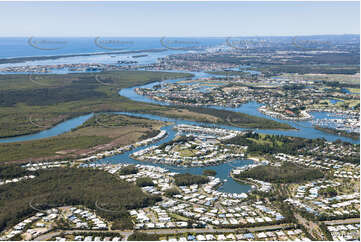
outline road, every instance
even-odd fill
[[[192,228],[176,229],[166,229],[144,230],[137,230],[140,232],[159,235],[172,234],[177,233],[175,234],[188,233],[228,233],[238,231],[247,231],[254,232],[271,230],[292,228],[295,226],[292,224],[281,224],[279,225],[275,225],[254,227],[240,228],[231,229],[221,228],[217,229],[209,228],[196,228],[190,229]],[[98,232],[102,233],[111,232],[119,233],[124,241],[133,233],[133,231],[115,230],[95,230],[97,231],[91,230],[57,230],[59,231],[54,231],[40,236],[32,240],[42,241],[47,240],[53,237],[58,236],[62,233],[69,234],[84,232]],[[360,223],[360,218],[350,218],[352,219],[326,221],[323,222],[327,225],[333,225],[355,223]]]
[[[43,235],[37,236],[39,237],[32,239],[35,241],[44,241],[56,236],[58,236],[63,233],[66,234],[71,234],[88,232],[92,233],[96,232],[98,233],[102,233],[113,232],[118,233],[122,236],[122,240],[127,240],[127,238],[134,232],[132,231],[113,230],[109,231],[110,230],[57,230],[59,231],[54,231]]]
[[[325,221],[323,222],[327,225],[334,225],[343,224],[356,223],[360,223],[360,218],[351,218],[349,219],[339,220]]]
[[[263,226],[255,227],[242,228],[228,229],[220,229],[222,228],[216,229],[204,228],[198,229],[200,228],[188,229],[187,228],[181,229],[167,229],[147,230],[138,230],[141,232],[155,234],[162,234],[183,233],[226,233],[238,231],[244,231],[246,230],[252,232],[262,231],[279,229],[283,229],[291,227],[295,227],[291,224],[282,224],[278,225]]]
[[[264,226],[244,228],[228,229],[214,229],[206,228],[196,229],[198,228],[192,229],[186,229],[188,228],[180,229],[168,229],[146,230],[139,230],[139,232],[147,233],[152,234],[156,234],[160,235],[163,234],[186,233],[226,233],[238,231],[248,231],[252,232],[272,230],[279,229],[293,228],[295,226],[291,224],[279,224],[281,225],[276,225]],[[102,233],[111,232],[119,233],[122,237],[122,240],[126,240],[134,231],[112,230],[58,230],[39,236],[32,240],[40,241],[44,241],[56,236],[59,236],[61,233],[70,234],[85,232],[98,232]]]

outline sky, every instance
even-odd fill
[[[0,37],[37,36],[60,37],[91,37],[98,36],[137,37],[157,37],[161,36],[188,37],[201,37],[212,36],[216,37],[233,36],[283,36],[333,34],[360,34],[360,2],[341,2],[0,2]]]

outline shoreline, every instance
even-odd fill
[[[234,159],[227,161],[218,163],[202,165],[184,165],[168,164],[159,162],[155,162],[150,160],[143,159],[145,160],[136,159],[133,155],[130,155],[131,158],[137,161],[147,163],[153,164],[157,164],[169,166],[173,166],[179,168],[203,168],[213,166],[217,166],[233,162],[236,159]],[[237,159],[240,161],[250,160],[254,161],[253,160],[247,157],[248,158]]]
[[[51,129],[64,122],[69,121],[72,119],[75,119],[84,116],[94,114],[94,112],[89,113],[83,112],[81,112],[74,116],[72,115],[67,116],[69,117],[63,118],[62,120],[55,122],[57,123],[52,124],[48,127],[39,127],[41,128],[45,128],[38,131],[27,133],[15,135],[7,136],[0,136],[0,144],[12,143],[19,142],[26,142],[24,141],[5,142],[1,142],[1,140],[6,139],[15,138],[23,136],[26,137],[26,136],[35,135],[40,133]],[[35,126],[37,125],[30,121],[29,119],[29,122]],[[57,134],[56,136],[46,137],[47,138],[55,137],[58,136]],[[69,132],[68,130],[67,132],[63,132],[65,133]],[[33,141],[31,140],[26,140],[29,141]],[[78,127],[73,128],[74,129]],[[62,134],[58,134],[60,135]]]
[[[303,116],[297,117],[291,117],[284,115],[284,114],[269,110],[266,106],[263,106],[257,109],[257,110],[261,113],[265,115],[283,120],[294,121],[307,121],[312,120],[312,115],[308,114],[306,110],[302,110],[301,112]]]
[[[241,184],[245,184],[250,185],[251,188],[250,189],[247,193],[251,193],[258,188],[257,185],[257,183],[252,183],[251,181],[244,179],[244,180],[236,178],[233,176],[232,171],[229,174],[230,178],[234,180],[236,182]]]
[[[70,160],[76,163],[80,161],[87,163],[88,162],[92,162],[97,160],[102,159],[116,155],[119,155],[145,145],[149,145],[162,139],[166,138],[169,134],[167,132],[160,129],[158,134],[152,137],[137,141],[127,145],[119,145],[116,141],[116,139],[111,141],[108,143],[99,145],[85,149],[84,153],[75,157],[67,156],[62,157],[59,154],[52,156],[33,158],[28,158],[19,160],[15,160],[4,162],[10,164],[12,163],[21,164],[26,163],[30,161],[36,163],[47,161],[48,162],[53,162],[61,160]],[[79,150],[82,151],[82,149]]]
[[[143,50],[137,50],[109,52],[82,53],[78,54],[71,54],[67,55],[67,54],[58,55],[40,56],[23,57],[3,58],[0,59],[0,65],[3,64],[8,64],[21,63],[29,61],[46,60],[52,60],[56,59],[73,57],[88,56],[104,55],[117,54],[125,54],[142,53],[163,52],[168,50],[166,49],[147,49]]]
[[[322,127],[318,125],[315,125],[314,128],[321,131],[331,134],[340,136],[350,138],[353,140],[359,140],[360,138],[360,134],[354,132],[350,133],[349,133],[345,131],[335,129],[326,127]]]

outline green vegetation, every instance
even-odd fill
[[[315,129],[322,131],[327,133],[334,134],[346,137],[348,137],[355,140],[359,140],[360,138],[360,134],[355,132],[349,132],[342,130],[337,130],[332,128],[317,126],[315,126]]]
[[[175,187],[171,187],[173,188],[168,188],[170,189],[165,190],[165,195],[169,197],[174,197],[172,196],[180,194],[180,191]]]
[[[344,63],[343,63],[339,65],[311,65],[307,64],[299,65],[270,65],[258,67],[257,70],[259,70],[264,73],[271,73],[271,75],[277,75],[283,73],[289,73],[308,74],[312,74],[316,73],[323,74],[352,74],[359,73],[360,71],[360,67],[356,65],[344,65]]]
[[[248,78],[253,75],[249,73],[244,71],[210,71],[212,72],[207,72],[207,73],[215,75],[230,76],[239,76],[243,78],[247,77]],[[222,79],[221,77],[220,79]]]
[[[360,87],[359,83],[342,82],[338,81],[322,81],[323,84],[329,87],[334,88],[358,88]]]
[[[177,73],[136,71],[116,71],[118,72],[88,73],[83,73],[59,75],[0,75],[0,110],[2,114],[0,118],[0,137],[16,136],[34,133],[51,127],[65,120],[85,114],[95,112],[119,111],[145,113],[176,118],[181,118],[196,121],[227,124],[242,127],[275,129],[280,128],[289,129],[291,126],[266,119],[228,111],[221,111],[213,109],[180,106],[176,107],[163,106],[132,101],[117,94],[120,89],[156,81],[186,77],[191,77],[191,74]],[[117,120],[109,120],[110,124],[117,125]]]
[[[150,234],[139,232],[136,231],[128,237],[128,240],[131,241],[157,241],[159,240],[159,236],[155,234]]]
[[[346,51],[342,48],[339,48],[343,50],[338,53],[308,53],[304,55],[295,54],[291,52],[287,53],[287,57],[274,55],[272,59],[266,58],[261,49],[257,48],[253,50],[248,50],[242,54],[242,58],[240,58],[240,53],[215,53],[212,55],[208,54],[198,55],[193,57],[188,55],[185,60],[190,61],[204,62],[211,63],[223,63],[248,66],[252,66],[247,69],[259,71],[266,75],[273,75],[281,73],[297,73],[302,74],[306,73],[319,74],[352,74],[359,73],[359,66],[360,62],[359,53],[359,49],[358,48],[351,51]],[[302,51],[302,49],[294,46],[287,46],[286,48],[282,47],[280,50],[276,46],[273,50],[278,50],[290,51],[288,50]]]
[[[50,127],[67,119],[87,113],[106,111],[131,111],[135,112],[144,111],[151,111],[155,109],[161,112],[170,109],[156,105],[134,102],[117,94],[120,89],[138,85],[142,85],[154,81],[192,76],[191,74],[159,72],[133,71],[118,71],[120,72],[88,73],[57,75],[0,75],[0,111],[2,115],[0,118],[0,137],[4,137],[28,134],[36,132]]]
[[[328,241],[333,241],[333,237],[329,230],[327,228],[326,224],[322,222],[321,222],[319,227],[324,234]]]
[[[319,192],[320,195],[327,197],[334,197],[338,195],[336,194],[338,194],[336,189],[333,187],[326,187],[328,188],[321,189]]]
[[[60,137],[43,139],[32,141],[21,142],[11,143],[4,143],[0,144],[0,153],[2,154],[0,157],[0,162],[8,162],[12,161],[23,160],[30,157],[35,158],[54,156],[59,152],[66,151],[68,157],[75,156],[75,157],[79,156],[72,151],[79,149],[85,149],[110,142],[111,140],[110,138],[102,136],[76,136],[72,137],[66,136],[58,136]]]
[[[248,132],[244,135],[240,135],[222,142],[225,144],[232,144],[239,145],[248,146],[247,153],[251,156],[262,156],[262,157],[270,155],[279,153],[283,153],[293,155],[311,155],[320,160],[327,158],[327,159],[331,159],[342,160],[342,162],[347,162],[355,164],[359,164],[360,162],[359,152],[352,153],[351,155],[345,156],[341,159],[337,155],[329,153],[312,152],[311,150],[316,147],[323,147],[327,145],[325,139],[310,139],[295,137],[291,137],[280,135],[270,135],[260,134],[252,132]],[[359,144],[352,144],[338,140],[337,140],[332,143],[337,144],[341,144],[348,147],[359,151]]]
[[[38,171],[39,175],[35,178],[22,182],[8,184],[0,186],[0,229],[13,225],[20,219],[45,209],[67,205],[83,205],[91,209],[96,209],[96,213],[101,216],[110,219],[119,219],[130,220],[127,209],[134,209],[152,205],[161,198],[150,196],[142,192],[140,188],[129,183],[119,180],[114,176],[106,172],[99,170],[80,168],[58,168],[56,169]]]
[[[191,107],[187,107],[188,110],[197,113],[205,114],[214,116],[219,118],[224,121],[220,122],[227,125],[228,125],[246,128],[256,128],[261,127],[265,129],[293,129],[290,125],[282,123],[277,122],[272,120],[253,116],[247,114],[230,111],[215,109],[211,108]]]
[[[136,185],[140,187],[150,186],[154,186],[154,183],[150,177],[141,177],[142,178],[138,178],[136,181]]]
[[[136,174],[138,172],[138,168],[133,165],[129,165],[121,168],[119,173],[121,174],[119,175],[123,175]]]
[[[175,182],[177,186],[188,186],[194,184],[204,184],[208,182],[209,182],[209,178],[199,175],[194,175],[187,173],[183,174],[178,174],[174,176]]]
[[[79,127],[77,129],[81,128],[90,127],[108,127],[113,128],[117,127],[134,126],[150,128],[152,128],[152,123],[153,122],[148,119],[140,117],[135,117],[124,115],[114,114],[110,113],[107,113],[103,114],[97,114],[85,122]]]
[[[148,131],[138,139],[143,140],[157,136],[160,132],[159,130],[154,130],[152,129]]]
[[[194,141],[195,139],[195,137],[193,136],[181,136],[174,138],[174,139],[167,142],[163,143],[159,146],[160,149],[164,149],[166,146],[170,145],[179,144],[183,144],[187,142]]]
[[[270,154],[279,153],[296,154],[300,149],[309,145],[316,144],[320,144],[324,142],[323,140],[319,139],[307,139],[295,137],[290,137],[279,135],[265,135],[252,132],[249,132],[244,135],[240,135],[230,139],[223,142],[225,144],[230,144],[243,145],[248,146],[247,152],[255,154]]]
[[[133,224],[132,220],[127,217],[122,217],[118,218],[112,218],[112,223],[113,221],[111,228],[114,230],[122,230],[126,229],[130,230],[133,229],[134,224]]]
[[[84,236],[84,237],[88,236],[99,237],[103,239],[106,237],[118,237],[122,238],[123,237],[120,233],[112,232],[98,232],[95,231],[91,232],[80,232],[72,233],[70,236],[65,234],[61,236],[63,237],[67,237],[69,236],[73,241],[75,236]],[[53,238],[52,241],[55,241],[55,238]]]
[[[0,179],[8,179],[20,177],[27,175],[32,174],[32,172],[30,172],[23,168],[17,165],[12,164],[8,165],[6,165],[2,164],[1,166],[0,164]]]
[[[102,149],[110,149],[111,146],[118,146],[129,145],[140,140],[144,140],[144,136],[149,136],[158,132],[159,128],[167,123],[136,117],[132,117],[124,115],[110,114],[99,114],[92,117],[79,127],[59,136],[31,141],[8,143],[0,143],[0,153],[1,151],[0,161],[12,162],[28,158],[39,159],[43,158],[50,159],[56,159],[77,158],[86,151],[93,152],[95,151],[94,147],[102,147]]]
[[[214,170],[208,169],[204,169],[206,170],[203,170],[202,174],[206,176],[214,176],[218,173]]]
[[[298,183],[310,180],[318,179],[324,177],[324,174],[318,169],[309,168],[305,168],[300,166],[297,166],[291,163],[284,163],[281,167],[269,166],[258,166],[245,171],[240,174],[234,176],[239,179],[250,178],[272,183]]]

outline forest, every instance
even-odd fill
[[[262,127],[264,129],[291,129],[292,127],[287,124],[277,122],[269,119],[253,116],[243,113],[236,112],[224,110],[210,108],[194,107],[187,106],[186,109],[193,112],[211,115],[222,119],[224,124],[241,127],[250,128]]]
[[[119,175],[123,175],[136,174],[138,172],[138,168],[136,166],[132,165],[127,165],[129,166],[125,166],[121,168],[119,172],[121,174]]]
[[[154,184],[153,180],[149,177],[139,177],[141,178],[137,178],[136,183],[137,186],[141,187],[150,186],[154,186]]]
[[[98,215],[112,220],[116,220],[121,224],[127,224],[131,223],[127,210],[139,208],[153,205],[156,201],[160,201],[161,197],[154,197],[146,194],[138,187],[130,183],[119,180],[114,176],[103,171],[83,168],[57,168],[48,170],[39,170],[36,178],[27,180],[21,182],[5,184],[0,187],[0,230],[15,224],[20,220],[35,213],[49,208],[70,205],[82,205],[95,210]]]
[[[128,240],[131,241],[157,241],[159,240],[159,236],[155,234],[149,234],[136,231],[128,237]]]
[[[205,176],[198,175],[194,175],[187,173],[183,174],[178,174],[174,176],[176,185],[179,186],[188,186],[194,184],[204,184],[208,182],[209,182],[209,178]]]
[[[258,166],[245,171],[234,176],[239,179],[250,178],[267,182],[274,183],[298,183],[310,180],[318,179],[324,177],[324,174],[318,169],[310,168],[306,168],[295,165],[291,163],[284,163],[283,165],[278,167],[269,165],[265,166]]]
[[[225,144],[232,144],[248,146],[247,150],[249,153],[272,154],[278,153],[295,154],[302,148],[309,146],[325,143],[323,139],[308,139],[296,137],[291,137],[280,135],[261,135],[257,133],[253,132],[247,132],[246,134],[237,136],[228,140],[222,142]]]
[[[206,176],[215,176],[217,174],[216,170],[208,169],[204,169],[206,170],[203,170],[202,174]]]
[[[20,166],[12,164],[1,164],[0,167],[0,178],[1,180],[6,179],[16,178],[25,176],[26,175],[35,175],[35,172],[32,172],[28,171]]]

